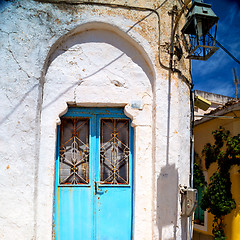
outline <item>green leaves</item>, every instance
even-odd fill
[[[230,133],[229,131],[225,131],[220,125],[219,129],[212,132],[213,135],[215,140],[215,145],[219,147],[219,148],[223,147],[224,143],[224,141],[226,141]]]
[[[217,153],[215,145],[212,146],[210,143],[207,143],[204,147],[203,151],[202,152],[203,155],[205,155],[205,165],[206,169],[209,169],[210,165],[214,162],[216,162],[217,158],[216,151]]]
[[[220,126],[218,130],[213,131],[212,133],[214,137],[215,143],[216,144],[212,145],[209,143],[206,144],[203,149],[202,153],[205,157],[205,165],[206,169],[209,169],[210,165],[214,162],[218,161],[218,160],[223,158],[224,152],[221,151],[221,149],[224,145],[227,140],[228,142],[228,138],[230,133],[229,131],[226,131]]]
[[[205,178],[203,174],[203,172],[199,165],[200,164],[194,163],[193,178],[193,184],[194,188],[204,187],[207,183],[206,184]]]
[[[214,239],[216,240],[226,240],[227,238],[225,237],[224,230],[223,217],[219,218],[218,219],[215,215],[212,226],[213,228],[212,232],[214,236]]]
[[[240,133],[236,136],[230,137],[230,132],[225,130],[220,126],[219,129],[212,132],[215,141],[213,145],[207,143],[204,147],[202,153],[205,158],[205,166],[207,170],[213,162],[217,162],[218,168],[216,172],[211,176],[210,181],[208,185],[204,191],[202,199],[200,203],[200,207],[205,210],[207,210],[214,215],[213,228],[212,232],[215,240],[225,240],[226,238],[224,232],[223,217],[228,214],[234,209],[236,208],[236,204],[232,196],[231,189],[230,172],[229,174],[230,168],[234,165],[240,165]],[[196,167],[196,175],[195,185],[202,184],[198,169]]]
[[[218,218],[222,218],[221,217],[226,215],[232,211],[236,206],[235,202],[232,198],[231,189],[230,174],[228,173],[227,175],[223,176],[219,172],[215,172],[211,178],[210,177],[210,182],[206,189],[204,191],[201,203],[200,202],[200,207],[205,210],[207,210]]]

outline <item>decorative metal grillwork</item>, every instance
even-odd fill
[[[125,119],[102,119],[101,122],[100,160],[100,178],[101,184],[129,184],[129,121]]]
[[[63,118],[62,123],[60,129],[60,153],[59,160],[60,158],[59,167],[59,180],[60,184],[89,184],[89,119],[85,118]]]
[[[218,49],[219,48],[215,47],[215,40],[211,35],[209,32],[207,35],[202,35],[204,36],[199,37],[195,35],[190,35],[190,48],[188,49],[189,53],[188,58],[202,60],[206,60],[215,53]]]

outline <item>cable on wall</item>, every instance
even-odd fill
[[[42,0],[38,0],[39,2],[46,3],[58,4],[79,5],[91,5],[108,7],[113,8],[121,8],[130,10],[143,11],[149,11],[155,14],[156,14],[158,22],[158,61],[161,67],[166,70],[170,71],[174,73],[178,73],[179,77],[185,82],[190,89],[193,87],[192,83],[183,75],[179,69],[173,68],[172,69],[172,64],[173,52],[174,51],[170,50],[170,59],[169,66],[165,66],[162,62],[161,60],[160,47],[160,42],[161,38],[160,34],[161,30],[160,25],[160,16],[157,10],[161,8],[168,0],[165,0],[159,7],[155,9],[144,7],[140,7],[127,5],[117,4],[108,3],[94,2],[78,1],[70,2],[66,0],[61,0],[57,1],[51,0],[46,1]],[[173,50],[173,45],[174,37],[179,20],[181,18],[182,14],[187,7],[191,0],[188,0],[183,7],[180,12],[176,21],[171,38],[170,46]]]
[[[224,52],[225,52],[235,61],[239,64],[240,64],[240,61],[234,56],[232,56],[234,55],[230,53],[220,42],[215,39],[216,44],[221,48],[222,48]],[[209,33],[208,32],[208,36],[213,40],[214,40],[213,36]]]

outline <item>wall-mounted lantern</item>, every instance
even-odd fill
[[[218,49],[215,45],[218,18],[212,10],[210,4],[203,3],[203,0],[195,0],[192,5],[187,14],[187,19],[182,31],[184,38],[187,50],[189,54],[187,58],[199,60],[206,60]],[[190,35],[190,45],[186,39],[186,35]]]

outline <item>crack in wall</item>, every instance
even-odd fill
[[[36,17],[38,18],[40,23],[39,25],[46,26],[48,26],[47,27],[52,35],[54,35],[51,38],[55,36],[56,35],[56,31],[55,31],[51,28],[51,24],[55,23],[54,22],[50,20],[54,20],[54,15],[50,13],[48,12],[50,11],[46,11],[39,9],[34,9],[29,7],[29,8],[24,7],[22,4],[18,3],[18,8],[20,8],[27,12],[31,11],[34,14],[29,16],[32,17]],[[48,8],[47,10],[49,10]]]
[[[9,39],[11,33],[8,33],[8,48],[7,49],[11,55],[14,60],[17,64],[19,68],[19,70],[23,71],[27,76],[28,78],[32,78],[31,77],[27,72],[28,71],[24,70],[16,58],[12,50],[11,49],[11,45]]]
[[[12,51],[12,49],[11,51],[8,47],[8,50],[12,56],[12,57],[15,61],[19,67],[19,69],[23,71],[27,76],[29,78],[31,78],[31,76],[22,68],[20,64],[15,57]]]
[[[77,102],[76,97],[76,93],[77,89],[84,81],[83,80],[79,80],[77,83],[77,85],[74,89],[74,102],[76,103]]]

